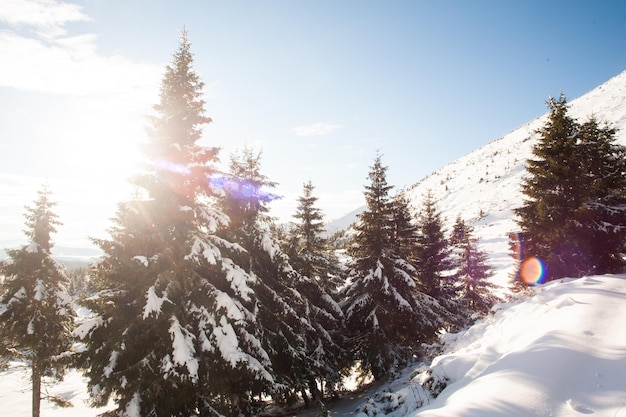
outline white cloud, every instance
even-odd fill
[[[65,22],[80,21],[86,21],[90,18],[82,12],[80,6],[54,0],[3,0],[0,6],[0,20],[9,24],[15,27],[23,25],[33,27],[40,34],[47,37],[54,37],[62,35],[66,33],[64,26]]]
[[[293,131],[299,136],[322,136],[327,135],[343,127],[343,125],[336,124],[324,122],[318,122],[307,125],[293,128]]]
[[[158,98],[158,89],[163,71],[162,65],[139,63],[119,55],[103,56],[98,53],[96,43],[97,35],[88,33],[66,37],[65,22],[90,19],[82,13],[79,6],[52,0],[2,0],[0,7],[0,22],[8,23],[13,26],[30,26],[36,29],[35,33],[27,33],[10,30],[0,30],[0,54],[7,65],[0,66],[0,87],[10,87],[23,90],[81,96],[92,94],[104,94],[110,98],[146,103],[155,103]]]
[[[97,93],[106,93],[116,95],[122,98],[139,95],[144,97],[136,97],[143,101],[147,99],[151,102],[155,102],[162,71],[162,67],[154,65],[137,63],[120,56],[101,56],[96,52],[95,35],[89,34],[57,39],[50,42],[45,42],[39,39],[25,37],[6,31],[0,33],[0,54],[9,65],[0,66],[0,86],[26,90],[74,95],[83,95]]]

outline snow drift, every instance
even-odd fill
[[[389,390],[394,396],[379,393],[365,410],[368,415],[385,413],[394,416],[460,416],[467,417],[516,416],[550,416],[561,417],[593,414],[601,416],[626,417],[626,333],[623,328],[626,318],[626,275],[607,275],[570,280],[559,280],[536,288],[536,294],[527,300],[500,306],[499,311],[479,322],[462,334],[448,335],[445,352],[436,358],[429,367],[395,381]],[[436,399],[428,398],[426,407],[418,408],[425,398],[415,389],[422,386],[424,374],[434,375],[448,385]]]

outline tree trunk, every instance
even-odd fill
[[[33,360],[31,365],[32,375],[32,417],[40,417],[41,390],[41,372],[35,360]]]

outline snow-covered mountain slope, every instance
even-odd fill
[[[531,150],[538,137],[536,131],[546,124],[547,113],[525,124],[505,135],[439,169],[406,190],[414,211],[419,211],[424,197],[430,189],[446,221],[446,227],[450,230],[458,215],[468,224],[473,225],[482,246],[490,255],[490,263],[497,272],[493,281],[505,285],[512,260],[508,254],[508,233],[517,230],[512,209],[522,205],[522,195],[520,191],[521,180],[525,174],[526,160],[531,157]],[[570,101],[570,116],[583,123],[593,114],[601,123],[606,121],[618,129],[617,137],[620,144],[626,145],[626,70],[620,74],[581,97]],[[336,222],[343,225],[353,221],[359,211],[353,212]],[[329,229],[334,227],[332,222]]]
[[[626,333],[622,327],[626,317],[626,275],[606,275],[570,280],[559,280],[536,288],[536,295],[525,300],[501,306],[500,310],[477,323],[467,331],[458,335],[449,335],[446,351],[434,360],[430,366],[406,373],[370,399],[361,409],[364,417],[385,414],[390,417],[453,416],[463,417],[540,416],[568,417],[589,414],[600,416],[626,417]],[[443,382],[447,385],[435,399],[423,387],[433,375],[435,382]]]

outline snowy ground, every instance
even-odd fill
[[[368,415],[384,413],[397,417],[440,416],[486,417],[499,416],[545,416],[566,417],[586,414],[611,417],[626,417],[626,275],[584,277],[577,280],[561,280],[538,287],[534,296],[524,301],[501,306],[495,314],[484,319],[462,334],[449,336],[445,353],[435,358],[430,367],[406,374],[386,390],[371,398],[366,409]],[[427,398],[420,385],[429,371],[441,380],[448,379],[447,386],[436,399]],[[418,409],[415,404],[425,401],[426,405]]]
[[[566,417],[586,414],[610,417],[626,417],[626,275],[609,275],[557,281],[535,288],[536,294],[530,298],[500,306],[496,313],[482,320],[465,332],[455,335],[447,335],[444,353],[436,358],[431,365],[408,370],[392,383],[383,386],[374,394],[359,395],[331,405],[331,416],[388,414],[392,417],[445,416],[487,417],[498,416],[543,416]],[[0,373],[0,401],[4,416],[30,416],[30,383],[27,369],[15,366]],[[85,383],[78,373],[72,371],[63,383],[47,390],[51,394],[58,394],[72,401],[74,407],[65,409],[44,401],[42,405],[42,416],[86,417],[95,416],[104,410],[90,409],[86,403],[87,396]],[[447,387],[433,400],[422,387],[426,375],[433,375],[440,381],[447,379]],[[306,415],[315,415],[314,410],[309,410]]]

